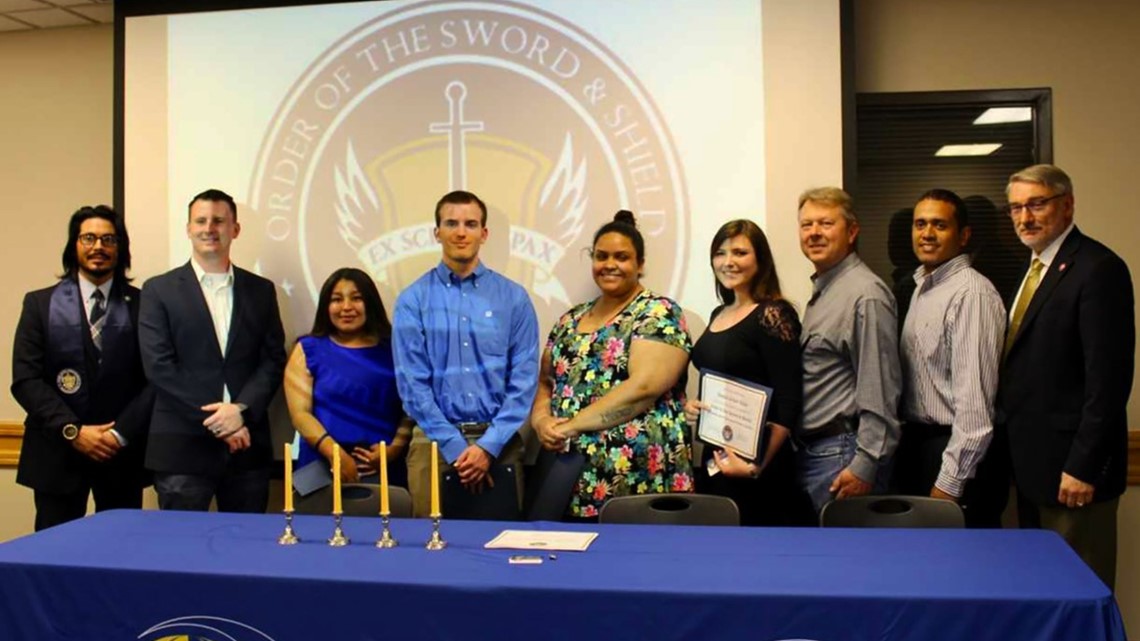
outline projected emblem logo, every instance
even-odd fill
[[[588,299],[594,290],[584,252],[593,231],[622,207],[637,213],[652,267],[647,286],[679,297],[686,264],[687,199],[684,176],[665,124],[650,97],[621,61],[596,39],[561,18],[512,3],[440,2],[413,5],[364,23],[327,49],[295,83],[268,128],[253,178],[250,205],[264,225],[259,259],[261,270],[285,289],[297,331],[306,329],[322,280],[338,266],[356,265],[373,274],[389,307],[399,292],[438,261],[441,253],[432,233],[434,204],[447,191],[466,188],[488,204],[490,236],[480,255],[489,266],[528,287],[545,328],[572,304]]]
[[[234,620],[218,617],[195,615],[175,618],[156,624],[136,637],[141,641],[274,641],[273,638],[251,626]]]

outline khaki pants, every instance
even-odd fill
[[[1117,550],[1117,517],[1119,498],[1090,504],[1081,508],[1070,508],[1059,506],[1036,506],[1022,496],[1018,498],[1019,527],[1039,528],[1052,530],[1060,534],[1073,549],[1110,589],[1114,591]]]
[[[407,454],[408,488],[413,500],[413,515],[418,518],[430,517],[431,457],[431,442],[423,431],[417,426],[414,430]],[[516,473],[516,490],[521,510],[523,491],[523,472],[521,463],[524,450],[523,441],[516,433],[505,446],[493,464],[514,466]],[[444,460],[441,452],[439,470],[441,477],[453,468]],[[478,437],[470,436],[466,438],[469,444],[474,444]]]

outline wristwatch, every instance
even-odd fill
[[[62,429],[63,438],[68,441],[74,441],[78,436],[80,430],[80,426],[74,423],[67,423]]]

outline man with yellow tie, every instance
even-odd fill
[[[1073,223],[1075,202],[1071,178],[1053,165],[1035,165],[1011,175],[1007,187],[1008,211],[1020,240],[1033,251],[1025,277],[1011,305],[998,398],[999,420],[1004,418],[1010,445],[1021,527],[1049,528],[1060,533],[1111,589],[1115,580],[1117,508],[1126,484],[1127,454],[1127,404],[1132,385],[1135,338],[1132,282],[1127,266],[1112,250],[1081,233]]]

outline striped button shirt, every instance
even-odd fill
[[[921,266],[914,275],[917,284],[903,328],[900,349],[905,382],[901,414],[905,421],[951,426],[951,436],[942,458],[942,465],[934,486],[953,496],[961,497],[965,482],[973,476],[993,436],[994,403],[1006,322],[1004,307],[999,294],[989,280],[972,268],[967,255],[959,255],[927,274]]]

